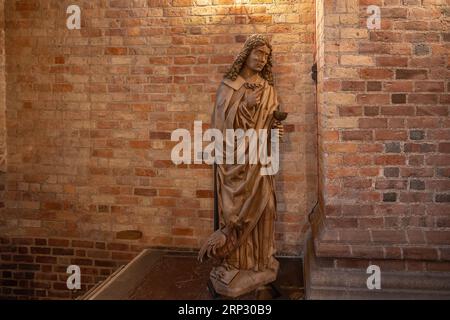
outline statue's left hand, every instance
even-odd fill
[[[281,139],[284,137],[284,128],[283,124],[279,121],[275,121],[275,122],[272,127],[272,129],[278,129],[278,138]]]
[[[214,257],[216,254],[217,249],[219,249],[225,245],[227,240],[227,237],[223,230],[217,230],[210,236],[200,250],[198,257],[198,261],[202,261],[205,256],[209,258]]]

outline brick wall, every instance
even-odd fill
[[[142,250],[142,246],[121,242],[108,242],[72,239],[52,238],[0,238],[0,252],[1,256],[0,273],[0,299],[74,299],[91,288],[97,283],[104,280],[120,266],[125,264],[133,258]],[[81,290],[68,290],[66,281],[69,275],[66,268],[71,265],[79,265],[81,273]]]
[[[317,256],[386,259],[439,260],[450,261],[450,186],[449,175],[450,165],[449,144],[450,134],[448,113],[450,100],[449,57],[448,1],[380,0],[337,0],[324,2],[325,22],[325,52],[319,110],[321,207],[315,230]],[[367,30],[367,6],[371,4],[381,6],[381,30]]]
[[[5,66],[6,61],[5,52],[5,36],[4,29],[5,31],[4,20],[4,0],[0,0],[0,171],[4,172],[6,168],[6,127],[5,122],[6,100],[6,89]]]
[[[193,129],[193,120],[202,120],[208,128],[216,90],[224,72],[242,47],[247,35],[261,33],[271,35],[274,49],[275,83],[284,110],[290,113],[287,123],[287,135],[282,148],[282,170],[277,179],[279,213],[276,234],[279,253],[300,255],[308,213],[317,201],[315,93],[309,70],[314,61],[314,2],[310,0],[287,1],[253,0],[242,6],[231,0],[170,0],[106,1],[15,0],[5,2],[7,75],[6,116],[8,158],[5,199],[6,209],[0,213],[0,234],[7,249],[1,256],[8,266],[2,277],[8,284],[2,294],[12,296],[33,290],[34,281],[41,282],[38,276],[41,272],[50,272],[50,287],[36,287],[35,296],[54,297],[69,297],[61,282],[65,275],[63,266],[75,259],[86,259],[88,269],[96,266],[95,258],[88,255],[93,248],[72,249],[74,241],[106,244],[104,260],[111,264],[105,270],[89,271],[89,284],[125,259],[118,259],[107,243],[117,243],[116,233],[125,230],[140,230],[143,237],[126,245],[197,248],[212,230],[212,171],[207,165],[173,165],[170,159],[172,130],[179,128]],[[74,3],[81,6],[82,30],[67,30],[66,25],[66,8]],[[74,250],[73,256],[59,255],[52,238],[63,239],[65,250]],[[22,264],[29,264],[34,278],[21,279]],[[43,246],[44,260],[35,248]]]

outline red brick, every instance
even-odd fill
[[[407,127],[410,128],[418,128],[422,129],[429,128],[439,128],[439,119],[434,118],[420,117],[422,118],[415,117],[417,118],[408,119],[407,122]]]
[[[121,251],[128,251],[129,249],[129,245],[124,243],[109,243],[107,244],[107,248],[108,250]]]
[[[436,104],[438,100],[437,97],[439,97],[435,94],[409,94],[408,97],[408,101],[409,103],[418,104]]]
[[[93,150],[92,156],[94,157],[105,158],[112,158],[113,156],[113,151],[108,149],[96,149],[98,150]]]
[[[382,69],[366,68],[360,70],[360,75],[362,79],[368,79],[372,80],[381,79],[392,79],[393,75],[394,75],[393,71],[386,69]]]
[[[450,143],[439,143],[439,150],[437,150],[441,153],[450,153]]]
[[[31,245],[33,244],[33,240],[32,239],[22,238],[13,238],[11,242],[13,243],[11,244],[18,245]]]
[[[436,145],[432,144],[424,144],[410,143],[406,143],[404,146],[404,152],[410,153],[408,152],[425,153],[435,152],[436,150]]]
[[[380,108],[381,112],[380,111],[381,115],[388,116],[414,116],[415,114],[415,108],[412,106],[385,106],[387,107],[382,107]],[[392,120],[394,119],[389,119]]]
[[[372,185],[372,181],[371,179],[357,178],[344,178],[344,182],[343,184],[344,188],[355,189],[369,189]]]
[[[172,234],[176,236],[193,236],[193,230],[192,228],[188,228],[174,227],[176,228],[172,228]]]
[[[156,175],[155,171],[153,169],[139,168],[135,168],[135,172],[136,176],[142,176],[151,177],[155,177]]]
[[[427,71],[422,69],[397,69],[396,72],[396,79],[402,79],[421,80],[426,79],[428,78]]]
[[[400,175],[403,177],[432,177],[434,174],[434,170],[431,168],[401,168],[400,171]]]
[[[410,229],[408,230],[407,231],[407,235],[408,239],[411,244],[424,244],[425,242],[425,235],[422,229]]]
[[[361,168],[359,169],[359,173],[361,176],[374,177],[379,176],[380,172],[380,169],[378,168]]]
[[[326,256],[327,257],[351,257],[350,248],[350,246],[346,245],[333,244],[329,244],[321,243],[319,247],[316,250],[316,254],[320,257]]]
[[[374,211],[374,209],[372,205],[343,205],[342,208],[342,215],[347,216],[369,216],[373,215]]]
[[[115,268],[117,264],[115,261],[105,260],[95,260],[94,263],[95,266],[98,267]]]
[[[69,255],[74,255],[74,251],[73,249],[65,248],[53,248],[52,251],[52,255],[59,255],[64,256]]]
[[[444,82],[432,81],[416,81],[415,84],[414,91],[419,92],[443,92],[444,90]]]
[[[365,91],[365,86],[366,86],[364,81],[342,81],[342,86],[341,84],[342,91]],[[335,89],[337,89],[336,91],[339,89],[337,88]]]
[[[450,130],[443,129],[439,129],[437,130],[428,130],[428,138],[431,140],[450,140]]]
[[[386,81],[388,82],[384,82],[384,90],[390,92],[411,92],[413,87],[413,83],[410,81]]]
[[[36,263],[51,264],[56,264],[57,262],[57,258],[52,256],[37,256],[36,259]]]
[[[340,90],[341,88],[341,83],[340,81],[336,81],[326,80],[328,81],[324,81],[323,86],[323,91],[326,92],[336,92]]]
[[[375,157],[375,164],[380,165],[403,165],[406,163],[406,159],[405,156],[399,155],[381,155],[383,156],[379,156]]]
[[[405,180],[377,180],[375,186],[376,189],[406,189],[407,187],[407,181]]]
[[[372,140],[372,131],[364,130],[358,130],[354,131],[342,131],[341,134],[343,140],[346,141],[357,140],[368,141]]]
[[[368,53],[385,54],[389,54],[391,50],[389,44],[385,43],[377,42],[359,42],[359,53],[364,54]]]
[[[91,266],[93,265],[93,261],[90,259],[74,258],[75,259],[71,259],[71,264],[81,266]]]
[[[174,60],[174,64],[187,65],[191,64],[195,64],[196,60],[196,58],[194,57],[175,57]]]
[[[350,259],[336,259],[336,266],[337,268],[350,269],[367,269],[368,265],[366,260]],[[331,266],[334,267],[334,266],[335,265]]]
[[[52,238],[48,239],[48,244],[49,246],[60,247],[68,247],[70,243],[69,240],[63,239],[57,239]]]
[[[401,57],[389,56],[387,57],[378,57],[376,58],[376,62],[377,66],[386,67],[406,67],[408,63],[408,59],[405,57]]]
[[[438,255],[437,250],[432,248],[420,247],[405,247],[403,248],[402,249],[404,258],[408,259],[419,260],[433,260],[437,259]]]
[[[127,261],[127,262],[132,260],[135,256],[135,254],[134,253],[122,252],[113,252],[112,255],[112,259],[115,260]]]
[[[124,47],[110,47],[105,49],[105,54],[108,55],[126,55],[128,53],[128,49]]]
[[[416,108],[417,112],[417,116],[448,116],[449,114],[448,107],[446,106],[432,106],[429,105],[425,106],[417,106]]]
[[[154,206],[158,207],[176,207],[176,199],[170,198],[153,198],[153,200],[152,202]]]
[[[364,228],[370,228],[368,229],[376,228],[380,228],[384,226],[384,222],[382,217],[378,217],[380,218],[360,218],[358,219],[358,223],[359,227]]]
[[[376,81],[368,81],[367,84],[367,91],[381,91],[382,89],[382,82]]]
[[[395,141],[402,140],[406,140],[408,135],[406,131],[390,130],[375,130],[375,140],[397,140]]]
[[[17,262],[21,262],[32,263],[34,262],[34,257],[30,255],[14,255],[13,257],[13,261]]]
[[[173,162],[170,160],[156,160],[154,161],[153,162],[153,166],[156,168],[168,168],[173,167],[175,166]],[[180,167],[179,165],[178,167]]]
[[[428,271],[433,271],[448,272],[449,269],[450,271],[450,262],[427,262],[426,267]]]
[[[443,104],[447,105],[450,104],[450,94],[442,94],[440,95],[439,96],[439,104]]]
[[[360,119],[359,120],[359,127],[362,128],[387,128],[387,119],[377,118],[362,118]]]
[[[399,7],[382,7],[381,9],[381,13],[382,17],[387,18],[406,18],[408,13],[408,9],[407,8]]]
[[[366,230],[365,230],[344,229],[339,231],[340,239],[341,242],[350,243],[365,243],[370,242],[370,232]]]
[[[343,162],[347,165],[352,165],[350,166],[358,165],[360,166],[369,165],[373,163],[373,157],[371,156],[354,154],[350,154],[348,155],[344,155]]]
[[[197,198],[213,198],[214,196],[214,192],[210,190],[197,190],[196,193]]]
[[[51,249],[46,247],[31,247],[31,249],[30,249],[32,254],[50,254]]]
[[[380,31],[374,31],[370,32],[370,39],[371,41],[390,42],[390,43],[395,42],[401,42],[402,40],[402,34],[398,32]]]
[[[130,141],[129,144],[131,148],[138,149],[150,149],[151,147],[151,142],[149,141]]]
[[[72,92],[73,90],[73,86],[70,84],[54,84],[53,87],[53,91],[56,92]]]
[[[441,258],[443,260],[450,261],[450,248],[440,248]]]
[[[434,156],[430,156],[426,159],[426,163],[427,165],[442,166],[449,166],[450,164],[450,155],[432,155]]]
[[[358,220],[354,218],[340,218],[342,217],[336,218],[332,218],[328,217],[325,221],[327,227],[332,228],[357,228],[358,224]]]
[[[449,245],[450,243],[450,231],[426,231],[425,233],[426,235],[427,243],[431,244],[442,245]]]
[[[352,245],[352,256],[356,258],[371,258],[380,259],[384,258],[384,254],[383,249],[382,247],[378,247],[359,245]]]
[[[107,259],[111,258],[111,253],[110,251],[94,250],[88,250],[87,253],[87,257],[91,258],[102,259]]]
[[[60,203],[50,202],[46,202],[42,204],[43,209],[50,210],[61,210],[62,208],[62,204]]]
[[[152,197],[157,195],[157,191],[156,189],[152,189],[136,188],[134,191],[134,195],[143,196],[145,196]]]
[[[389,94],[361,94],[357,95],[357,102],[364,105],[370,104],[372,105],[389,104],[390,102],[390,98]]]
[[[72,247],[83,248],[93,248],[94,246],[94,242],[90,241],[76,240],[72,240]]]
[[[377,116],[380,114],[379,109],[381,109],[377,106],[364,106],[364,116],[372,117]]]

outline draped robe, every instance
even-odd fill
[[[247,142],[245,153],[245,164],[226,164],[224,155],[224,164],[218,164],[216,177],[219,214],[221,228],[227,227],[232,229],[232,249],[225,259],[225,264],[241,270],[248,270],[261,271],[268,268],[275,269],[276,261],[274,257],[275,252],[274,239],[274,224],[276,217],[276,201],[274,175],[261,175],[260,171],[262,166],[258,158],[257,164],[249,164],[249,147]],[[212,119],[212,127],[221,130],[225,140],[226,134],[225,129],[241,129],[245,131],[249,129],[255,129],[257,133],[259,129],[268,130],[268,138],[270,142],[270,131],[273,121],[273,111],[278,109],[277,97],[273,87],[264,79],[258,75],[254,83],[263,86],[259,104],[253,108],[249,107],[246,101],[251,89],[245,88],[246,80],[239,75],[235,81],[225,78],[222,82],[217,92],[216,102]],[[236,154],[237,145],[234,150]]]

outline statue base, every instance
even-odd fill
[[[218,280],[213,271],[211,271],[210,280],[217,294],[232,298],[235,298],[248,293],[259,288],[260,287],[271,283],[275,281],[277,277],[279,266],[279,262],[276,260],[274,269],[267,269],[263,271],[243,270],[239,270],[230,276],[224,281]]]

